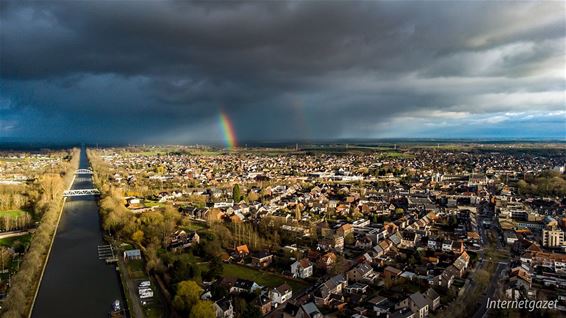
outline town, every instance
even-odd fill
[[[0,0],[0,318],[417,318],[566,317],[566,39],[565,1],[393,1],[389,0],[315,1],[196,1],[192,0],[128,1],[34,1]]]
[[[100,203],[104,230],[122,254],[119,264],[127,274],[128,303],[149,316],[181,314],[197,317],[426,317],[499,315],[498,310],[486,308],[488,299],[557,300],[558,309],[547,313],[557,316],[566,310],[566,258],[564,238],[566,181],[564,175],[566,154],[560,145],[514,145],[354,146],[338,145],[282,148],[218,149],[207,147],[137,147],[88,149],[89,157],[95,172],[95,182],[103,194]]]

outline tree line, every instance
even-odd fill
[[[37,288],[52,238],[55,232],[63,204],[63,191],[69,187],[73,179],[74,171],[78,168],[80,150],[75,148],[71,150],[60,164],[45,173],[35,181],[37,186],[37,195],[32,202],[33,211],[36,215],[41,216],[41,221],[33,236],[29,247],[24,257],[18,272],[12,277],[10,286],[2,310],[2,317],[11,318],[27,317]]]
[[[526,176],[524,179],[517,182],[517,186],[518,190],[521,195],[550,196],[559,196],[563,197],[566,196],[566,178],[558,172],[554,171],[544,171],[536,176]]]

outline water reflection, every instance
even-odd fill
[[[96,198],[92,197],[80,197],[67,199],[51,253],[34,308],[32,316],[37,318],[50,317],[107,317],[113,301],[117,299],[123,299],[118,274],[113,267],[98,259],[97,246],[103,244]],[[90,176],[86,175],[77,176],[72,186],[73,189],[82,189],[94,187]],[[80,168],[89,168],[84,148],[81,152]]]

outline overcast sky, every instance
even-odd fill
[[[221,142],[223,138],[218,118],[221,111],[231,118],[238,140],[302,140],[307,139],[420,137],[507,138],[527,137],[566,138],[566,1],[515,2],[441,1],[402,2],[354,1],[296,1],[202,2],[172,1],[2,1],[0,5],[0,137],[57,141],[175,143]]]

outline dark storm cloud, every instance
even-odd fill
[[[0,91],[3,119],[0,123],[0,134],[49,135],[67,139],[69,130],[75,130],[78,137],[117,140],[209,141],[221,138],[214,121],[220,110],[227,112],[233,120],[239,137],[245,139],[270,139],[413,136],[428,129],[415,130],[412,121],[418,113],[421,127],[434,127],[445,121],[481,124],[484,117],[509,115],[497,123],[502,130],[522,113],[536,117],[552,111],[561,119],[565,119],[564,73],[559,71],[566,66],[564,51],[564,4],[557,2],[379,2],[375,1],[343,2],[304,1],[240,2],[132,1],[59,1],[49,2],[2,1],[0,5],[1,29]],[[22,123],[35,116],[36,127],[28,127]]]

